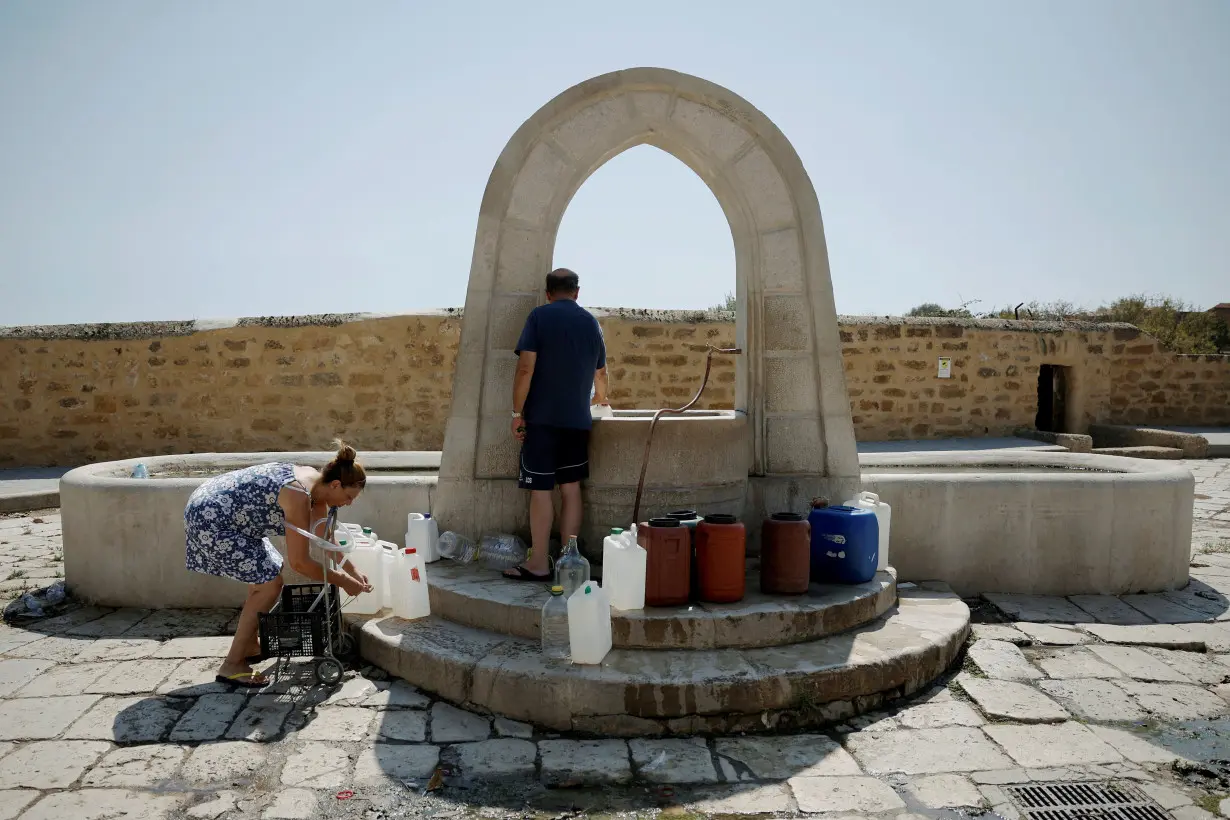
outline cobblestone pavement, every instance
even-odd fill
[[[808,734],[625,740],[584,739],[542,734],[523,724],[470,713],[433,699],[371,667],[351,675],[339,688],[323,689],[290,675],[259,694],[230,691],[212,681],[234,611],[149,611],[78,608],[26,630],[0,626],[0,818],[206,818],[559,817],[578,814],[709,815],[832,813],[841,816],[900,818],[992,812],[1009,820],[1020,817],[1011,793],[1016,784],[1055,781],[1129,782],[1178,820],[1215,816],[1230,784],[1230,461],[1188,462],[1198,479],[1192,582],[1185,590],[1162,595],[1044,597],[995,595],[973,602],[975,626],[963,667],[924,695],[881,712]],[[59,516],[55,510],[0,517],[1,599],[50,583],[60,573]]]

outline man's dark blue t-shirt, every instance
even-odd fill
[[[560,299],[535,308],[529,315],[517,345],[516,352],[536,352],[536,362],[529,393],[522,411],[524,419],[529,423],[576,429],[590,429],[592,425],[590,407],[595,371],[606,366],[605,346],[600,327],[595,317],[571,299]]]

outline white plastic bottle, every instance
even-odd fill
[[[439,535],[437,522],[430,514],[414,513],[409,513],[407,517],[407,530],[405,538],[405,547],[414,547],[425,563],[429,563],[439,560],[440,554],[438,549]]]
[[[380,586],[382,607],[389,608],[393,607],[392,585],[397,575],[397,571],[400,560],[399,548],[394,544],[382,541],[375,543],[381,554]]]
[[[571,659],[574,664],[600,664],[613,646],[609,598],[600,585],[590,580],[580,586],[568,599],[568,624]]]
[[[415,619],[429,616],[431,611],[425,564],[415,548],[411,547],[403,551],[397,564],[391,590],[393,604],[392,608],[394,616],[406,619]]]
[[[383,585],[381,581],[382,566],[380,550],[373,543],[358,543],[349,554],[349,559],[358,571],[365,575],[372,584],[373,590],[367,593],[361,593],[342,606],[345,612],[358,615],[377,614],[382,608]],[[337,544],[344,545],[348,540],[348,534],[338,535]]]
[[[876,516],[878,527],[878,556],[877,571],[884,571],[889,565],[889,554],[891,511],[890,505],[880,500],[878,494],[867,491],[863,491],[852,499],[846,502],[845,506],[872,510]]]
[[[623,529],[613,528],[610,535],[605,537],[603,547],[603,588],[608,593],[611,608],[623,611],[644,609],[645,587],[647,567],[647,553],[644,548],[630,541]]]

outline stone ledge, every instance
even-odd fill
[[[613,636],[616,649],[676,649],[699,650],[775,646],[806,642],[851,629],[881,616],[893,606],[896,598],[896,572],[891,568],[869,583],[855,586],[813,584],[807,596],[765,596],[758,591],[758,574],[750,574],[746,599],[736,604],[696,604],[684,607],[648,608],[636,612],[613,611]],[[546,598],[546,585],[505,580],[486,570],[444,561],[433,564],[428,573],[433,614],[458,624],[535,641],[540,637],[540,609]]]
[[[844,719],[882,703],[885,698],[911,694],[940,676],[956,658],[969,632],[969,608],[951,592],[915,588],[902,592],[897,608],[855,630],[816,641],[782,647],[696,651],[662,650],[614,650],[600,666],[576,666],[546,662],[536,642],[457,625],[434,616],[416,621],[387,618],[352,618],[365,659],[446,700],[554,730],[614,734],[679,733],[715,730],[761,731],[784,726],[800,727]]]

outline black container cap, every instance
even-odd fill
[[[678,520],[691,520],[699,517],[695,510],[680,510],[667,513],[667,517]]]
[[[732,525],[737,523],[737,519],[734,515],[726,514],[712,514],[704,517],[704,523],[716,525]]]
[[[771,514],[771,520],[787,522],[800,522],[805,520],[802,514],[790,512],[779,512]]]
[[[652,527],[680,527],[681,525],[679,520],[673,517],[659,517],[657,518],[651,518],[648,522],[647,526]]]

